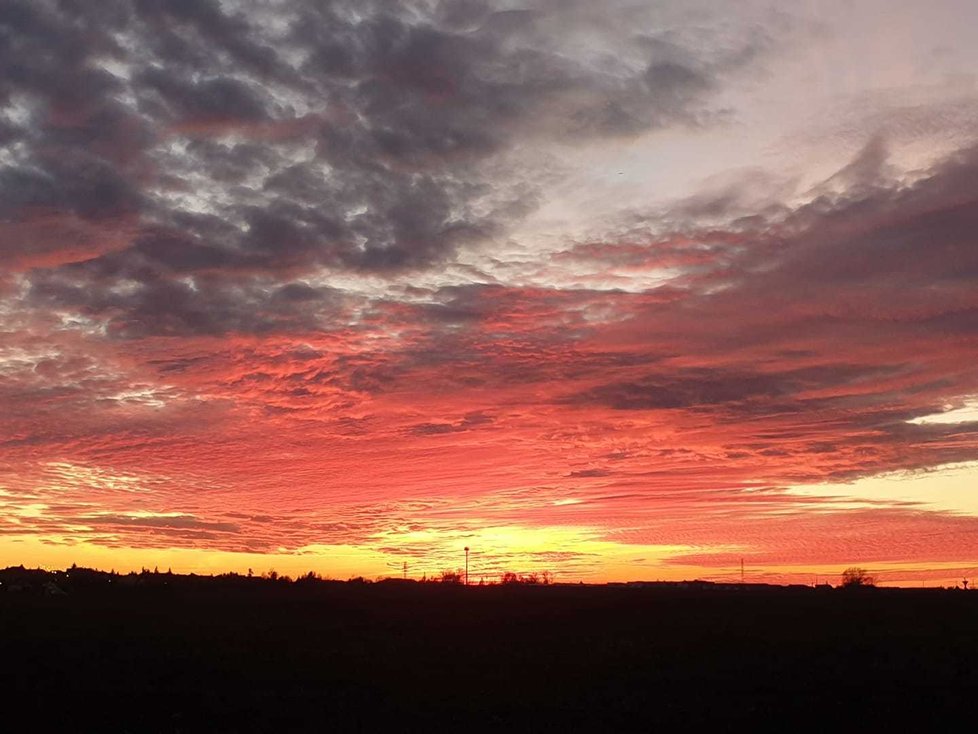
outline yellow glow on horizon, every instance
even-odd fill
[[[112,548],[85,541],[75,541],[53,536],[20,535],[0,538],[0,566],[20,565],[50,569],[62,569],[74,565],[126,573],[147,568],[171,569],[176,573],[218,574],[228,572],[246,574],[250,568],[257,575],[272,569],[283,575],[296,576],[315,571],[325,576],[341,579],[368,574],[368,569],[383,568],[384,556],[370,550],[348,546],[322,546],[315,552],[272,553],[267,554],[188,548]]]
[[[187,548],[112,548],[88,542],[74,542],[62,537],[25,535],[0,537],[0,567],[20,565],[56,570],[76,565],[125,573],[145,568],[211,575],[229,572],[260,575],[274,569],[281,575],[297,577],[313,571],[325,577],[341,580],[361,575],[367,578],[398,577],[404,558],[409,562],[409,578],[432,577],[449,565],[421,569],[411,557],[399,557],[367,548],[337,545],[306,546],[290,552],[263,554]],[[563,572],[529,556],[509,555],[503,556],[513,570],[522,573],[556,570],[556,582],[689,581],[699,579],[716,582],[737,583],[740,578],[739,566],[722,568],[670,563],[669,558],[688,552],[689,547],[629,545],[585,538],[575,552],[602,554],[591,571],[575,574]],[[910,563],[898,562],[862,563],[855,559],[849,565],[864,567],[883,586],[921,586],[956,585],[963,578],[978,578],[978,561]],[[744,575],[747,583],[823,583],[838,585],[843,566],[835,564],[753,566],[748,560]],[[497,581],[499,573],[485,574],[477,542],[514,540],[512,547],[529,552],[539,540],[516,541],[510,534],[516,528],[494,529],[478,536],[480,541],[470,539],[472,554],[471,580]],[[454,554],[461,565],[465,562],[461,545]],[[563,537],[574,537],[573,529]]]
[[[174,572],[212,574],[228,572],[246,573],[250,568],[257,574],[270,570],[293,576],[313,571],[332,578],[399,576],[403,562],[408,562],[410,578],[431,577],[464,566],[464,546],[470,546],[470,578],[494,581],[504,571],[523,573],[551,571],[562,581],[594,581],[691,578],[685,569],[668,564],[669,558],[696,550],[690,546],[630,545],[601,540],[595,529],[562,527],[538,528],[503,526],[464,532],[417,531],[385,534],[382,546],[314,545],[270,553],[251,553],[189,548],[115,548],[57,536],[13,535],[0,538],[0,566],[15,565],[38,566],[50,569],[66,568],[72,564],[121,572],[138,571],[143,568],[171,568]]]
[[[877,507],[881,505],[899,505],[907,503],[919,505],[920,509],[945,511],[978,516],[978,494],[975,490],[978,482],[978,462],[962,462],[935,467],[931,469],[908,472],[891,472],[858,479],[848,483],[829,483],[793,486],[787,489],[788,494],[813,498],[830,498],[842,500],[822,507],[826,509]]]
[[[527,572],[553,571],[566,580],[598,580],[647,578],[649,574],[671,574],[671,569],[665,564],[672,557],[703,549],[684,545],[637,545],[617,543],[602,539],[600,529],[580,526],[539,526],[506,525],[502,526],[476,527],[472,530],[439,530],[387,531],[373,536],[372,542],[395,548],[404,554],[404,558],[429,574],[460,567],[464,563],[463,547],[470,546],[470,574],[472,578],[496,578],[502,571]],[[714,551],[728,549],[712,547]]]

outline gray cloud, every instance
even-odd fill
[[[796,397],[808,390],[829,387],[837,389],[856,379],[865,379],[871,370],[865,366],[838,364],[823,367],[781,370],[768,374],[757,372],[738,372],[728,369],[697,367],[681,370],[666,365],[661,374],[650,374],[637,381],[606,384],[567,399],[571,403],[596,403],[623,410],[676,409],[707,409],[712,411],[722,405],[738,413],[799,411],[812,406]],[[890,370],[878,367],[872,369],[876,376],[884,376]],[[761,401],[760,406],[753,406],[751,401]],[[818,405],[825,406],[826,400],[820,400]]]
[[[688,217],[680,235],[661,235],[663,252],[682,268],[683,297],[650,302],[631,313],[625,331],[642,335],[643,343],[679,357],[627,370],[626,374],[557,398],[558,402],[626,411],[676,410],[710,417],[711,425],[752,425],[758,442],[728,448],[748,448],[765,457],[832,457],[837,465],[828,474],[845,479],[890,465],[916,466],[974,459],[974,430],[969,426],[918,426],[906,422],[915,417],[942,411],[944,404],[978,392],[974,370],[963,366],[974,361],[972,337],[978,324],[976,235],[978,224],[978,148],[961,149],[909,182],[887,175],[886,147],[877,137],[805,204],[792,209],[780,206],[747,222],[734,220],[725,232],[714,229],[716,210],[677,207]],[[579,247],[570,254],[612,262],[619,257],[655,262],[659,246],[653,231],[646,230],[643,244],[636,229],[629,231],[621,248]],[[725,243],[740,243],[708,257],[710,267],[675,256],[675,242]]]
[[[239,527],[233,523],[215,522],[204,521],[192,515],[181,514],[159,515],[116,515],[104,514],[79,516],[79,521],[95,523],[100,526],[110,527],[115,526],[131,526],[164,530],[196,530],[235,533],[239,531]]]
[[[0,237],[0,252],[23,252],[23,238],[36,218],[53,214],[112,224],[127,218],[136,231],[132,242],[103,246],[103,230],[73,228],[75,250],[61,261],[90,260],[85,268],[36,275],[44,301],[114,319],[143,321],[143,330],[116,329],[119,334],[179,329],[200,330],[185,314],[190,297],[175,279],[221,270],[245,281],[262,272],[286,284],[295,274],[323,268],[384,274],[428,267],[451,258],[458,249],[505,234],[538,200],[513,166],[500,157],[541,141],[618,137],[670,125],[701,125],[716,119],[709,101],[725,80],[771,44],[764,34],[746,27],[733,42],[714,47],[707,38],[683,38],[627,4],[613,3],[597,16],[581,3],[534,2],[519,11],[503,3],[288,2],[248,8],[206,0],[116,0],[96,5],[4,0],[0,20],[0,97],[8,107],[0,131],[10,150],[0,169],[0,216],[23,227]],[[124,276],[130,296],[95,302],[86,293],[115,286]],[[247,324],[228,313],[230,321],[204,330],[245,328]],[[160,310],[159,319],[145,319],[148,307]],[[51,285],[70,280],[76,288]]]
[[[609,470],[600,468],[592,468],[590,469],[576,470],[569,472],[566,476],[570,478],[596,478],[612,476],[613,472]]]
[[[464,415],[462,419],[455,422],[434,423],[430,422],[422,423],[411,426],[407,431],[411,434],[421,436],[428,436],[466,432],[482,426],[491,425],[494,420],[492,416],[479,412],[474,412]]]

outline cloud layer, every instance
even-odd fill
[[[618,578],[624,558],[646,576],[668,575],[669,564],[721,574],[743,556],[772,567],[880,562],[967,563],[978,559],[976,519],[903,499],[859,504],[787,488],[978,461],[978,423],[919,420],[970,403],[978,390],[978,151],[973,130],[955,117],[953,147],[936,144],[943,96],[928,126],[862,130],[860,145],[813,182],[794,178],[786,159],[748,168],[719,166],[712,180],[664,192],[650,181],[662,172],[613,171],[647,183],[646,202],[556,216],[560,202],[588,198],[574,161],[648,149],[664,160],[719,134],[735,146],[760,85],[775,87],[796,43],[819,43],[826,28],[759,3],[722,18],[706,4],[534,2],[301,2],[248,4],[139,0],[86,4],[2,1],[0,5],[0,497],[7,536],[126,549],[183,547],[215,552],[310,553],[315,548],[357,548],[439,570],[462,545],[481,541],[485,569],[556,566],[571,574]],[[955,110],[975,99],[954,86]],[[616,188],[596,180],[594,201]]]

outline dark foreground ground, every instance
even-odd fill
[[[951,721],[976,724],[978,701],[978,593],[958,591],[768,589],[763,590],[585,587],[452,587],[411,584],[204,584],[77,589],[65,596],[0,592],[0,653],[3,721],[25,721],[18,731],[182,732],[295,731],[631,731],[715,729],[939,731]]]

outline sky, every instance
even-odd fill
[[[791,3],[603,0],[331,0],[0,0],[0,565],[260,572],[419,577],[461,567],[469,545],[472,580],[549,569],[558,581],[740,579],[781,582],[837,581],[844,567],[863,566],[888,585],[955,583],[978,572],[978,7],[969,0],[809,0]]]

